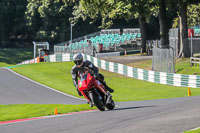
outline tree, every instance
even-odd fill
[[[169,44],[169,38],[168,36],[170,21],[168,21],[168,15],[166,14],[166,10],[172,10],[169,5],[174,2],[170,0],[167,1],[163,0],[148,0],[150,1],[142,0],[123,0],[125,1],[118,0],[114,0],[102,1],[94,0],[90,1],[84,0],[80,0],[80,2],[76,1],[77,7],[80,7],[76,9],[78,9],[79,13],[74,14],[76,19],[79,18],[76,16],[85,17],[89,17],[94,21],[98,19],[99,17],[102,21],[101,24],[101,28],[106,28],[110,27],[113,23],[113,19],[114,20],[118,18],[123,18],[127,20],[134,19],[132,18],[138,19],[140,29],[142,38],[142,52],[145,52],[146,48],[147,30],[147,26],[146,26],[149,22],[150,18],[152,15],[157,16],[159,17],[161,45],[166,46],[170,45]],[[168,7],[165,7],[167,3]],[[81,11],[82,15],[79,15]],[[169,15],[173,15],[172,13]]]
[[[34,32],[35,39],[40,41],[42,40],[46,41],[47,40],[51,42],[60,42],[64,41],[69,40],[70,26],[69,17],[71,17],[72,10],[72,6],[70,6],[66,3],[65,3],[60,0],[41,0],[43,1],[28,0],[26,15],[27,24],[29,25],[30,30]]]
[[[159,17],[160,31],[160,35],[161,45],[164,46],[169,46],[169,38],[168,34],[169,30],[168,21],[166,13],[166,5],[165,0],[159,0]]]
[[[1,14],[0,19],[0,47],[5,47],[9,42],[9,33],[8,26],[9,22],[7,16],[8,18],[8,11],[7,13],[8,8],[7,6],[7,2],[3,1],[1,1],[0,6],[1,10],[0,11],[0,16]]]
[[[179,14],[180,31],[180,46],[179,57],[188,57],[190,56],[190,52],[188,42],[188,32],[187,17],[187,2],[183,0],[178,0]]]
[[[200,3],[195,3],[197,4],[192,4],[188,5],[187,15],[188,19],[187,18],[188,24],[188,26],[192,27],[193,26],[200,25]]]
[[[192,4],[195,3],[195,4],[199,3],[198,1],[186,0],[178,0],[179,14],[180,31],[180,48],[179,57],[190,57],[191,54],[189,49],[188,38],[188,23],[187,18],[188,20],[187,13],[187,8],[188,4]],[[191,17],[190,15],[189,19]]]
[[[25,36],[26,33],[25,32],[26,27],[24,19],[24,12],[26,8],[26,0],[4,0],[0,1],[0,9],[1,7],[0,14],[0,47],[12,47],[16,45],[17,45],[17,41],[23,37],[21,36]]]
[[[113,20],[120,18],[123,18],[127,20],[134,19],[132,18],[138,19],[142,40],[142,52],[146,52],[146,38],[147,34],[146,29],[146,23],[148,20],[150,16],[150,3],[153,1],[139,0],[134,0],[136,1],[130,0],[123,0],[125,1],[117,0],[113,0],[103,1],[93,0],[91,1],[83,0],[78,1],[75,1],[76,5],[76,7],[74,11],[74,19],[71,20],[74,22],[78,22],[76,21],[80,18],[86,19],[88,17],[92,19],[92,22],[97,21],[95,20],[101,19],[101,24],[100,28],[108,28],[113,25]]]
[[[198,4],[199,2],[200,1],[186,0],[178,0],[178,4],[177,6],[179,10],[178,9],[179,16],[174,21],[173,27],[179,27],[180,31],[180,45],[179,54],[177,58],[184,57],[190,57],[191,54],[189,49],[188,38],[188,24],[189,26],[193,26],[197,24],[198,24],[198,18],[197,16],[198,12],[194,12],[197,10],[194,5],[193,6],[190,4],[194,4],[198,7],[199,6],[195,4]],[[190,5],[191,5],[189,9],[187,8],[189,4]]]
[[[146,47],[147,33],[147,29],[146,24],[149,19],[151,14],[150,13],[150,3],[153,3],[150,1],[139,0],[137,1],[131,1],[134,3],[131,3],[135,6],[131,7],[136,10],[132,10],[131,15],[132,13],[134,17],[138,19],[139,23],[140,30],[142,39],[142,51],[141,51],[142,53],[146,52]]]
[[[154,0],[155,4],[155,5],[151,10],[152,13],[150,13],[154,15],[152,16],[157,16],[159,19],[160,35],[161,46],[164,47],[169,47],[169,28],[171,27],[172,23],[172,21],[177,14],[177,2],[173,0]]]
[[[25,12],[25,16],[26,24],[28,27],[28,29],[26,29],[30,32],[28,32],[29,36],[31,36],[34,40],[37,33],[42,25],[42,21],[40,17],[40,15],[38,11],[39,6],[41,5],[41,1],[27,0],[28,4],[27,2],[27,8]]]

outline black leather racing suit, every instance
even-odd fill
[[[81,74],[86,72],[88,67],[89,69],[93,70],[94,74],[97,75],[98,73],[98,68],[97,67],[93,65],[93,63],[87,60],[85,61],[83,61],[83,63],[81,67],[77,67],[75,64],[72,68],[72,71],[71,72],[74,86],[77,88],[78,88],[78,78],[79,76],[79,79]]]
[[[106,85],[106,82],[104,80],[104,76],[102,74],[98,73],[99,71],[97,67],[96,66],[95,67],[93,63],[87,60],[85,61],[83,61],[83,63],[81,67],[77,67],[76,65],[73,66],[71,72],[74,86],[75,86],[78,92],[79,92],[78,89],[78,78],[80,78],[80,76],[83,72],[84,73],[89,69],[93,71],[96,79],[98,80],[105,86],[106,90],[110,91],[110,88],[112,92],[112,89]],[[80,96],[80,93],[79,94]]]

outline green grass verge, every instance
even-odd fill
[[[115,101],[128,101],[145,100],[158,99],[179,97],[183,97],[187,96],[187,87],[176,87],[147,82],[126,77],[118,74],[100,70],[105,76],[108,84],[110,86],[115,90],[113,97]],[[72,83],[71,75],[70,71],[73,64],[72,62],[64,62],[62,63],[43,63],[27,65],[12,68],[13,70],[34,80],[66,93],[79,97]],[[10,120],[17,119],[42,116],[48,115],[52,115],[54,110],[55,106],[57,107],[60,113],[64,113],[77,111],[91,109],[88,105],[42,105],[34,104],[25,105],[0,105],[1,110],[0,121]],[[0,67],[11,66],[28,59],[30,59],[33,57],[32,53],[32,49],[0,49]],[[189,59],[183,59],[176,63],[176,72],[186,74],[200,74],[199,67],[190,67]],[[152,60],[148,60],[129,64],[131,66],[139,68],[147,69],[151,70]],[[200,89],[191,89],[193,96],[200,95]],[[83,108],[80,106],[85,106]]]
[[[195,130],[183,132],[186,133],[200,133],[200,129]]]
[[[113,97],[115,101],[130,101],[143,100],[162,99],[166,98],[185,97],[187,96],[187,87],[178,87],[148,82],[131,78],[118,74],[101,70],[99,71],[105,75],[105,79],[108,85],[115,90],[115,93],[113,93]],[[73,85],[71,75],[71,69],[73,65],[73,62],[62,62],[58,63],[43,63],[35,64],[24,66],[12,68],[13,70],[34,80],[51,87],[61,91],[78,97],[77,93]],[[200,89],[198,89],[192,88],[191,90],[193,96],[198,95],[200,95]]]
[[[190,63],[190,59],[188,58],[184,58],[179,60],[176,62],[176,73],[183,74],[196,75],[200,75],[200,69],[199,65],[197,66],[192,66],[191,68]]]
[[[175,67],[175,71],[177,74],[181,74],[196,75],[200,75],[200,67],[199,65],[195,66],[192,66],[191,68],[190,63],[190,59],[188,58],[181,58],[183,59],[178,59],[176,62]],[[133,63],[126,64],[126,65],[131,66],[136,68],[140,68],[148,70],[152,70],[152,60],[144,60],[146,61],[141,61]]]
[[[33,57],[33,49],[31,48],[1,48],[0,51],[0,67],[2,67],[14,65],[21,62],[26,60],[34,58]]]
[[[147,70],[152,70],[152,60],[144,60],[146,61],[141,61],[133,63],[129,63],[125,65],[127,65],[135,68],[139,68]]]
[[[62,114],[72,112],[77,112],[86,110],[90,110],[91,109],[88,105],[84,104],[80,105],[71,105],[53,104],[45,104],[47,105],[41,104],[19,104],[15,105],[0,105],[0,121],[6,121],[10,120],[21,119],[33,117],[46,116],[50,115],[54,115],[54,111],[56,107],[57,108],[58,114]],[[92,109],[97,109],[93,107]]]
[[[77,92],[73,85],[71,75],[71,69],[73,65],[73,63],[71,62],[65,62],[63,63],[40,63],[18,67],[12,68],[15,71],[19,73],[36,81],[49,86],[56,89],[69,94],[78,96],[77,93]]]
[[[14,66],[13,65],[15,64],[9,64],[2,62],[0,62],[0,67]]]

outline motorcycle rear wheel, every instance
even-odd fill
[[[115,104],[112,98],[111,98],[109,103],[108,103],[105,105],[108,110],[113,110],[115,108]]]

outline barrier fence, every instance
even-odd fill
[[[198,75],[193,75],[177,74],[161,72],[158,72],[154,71],[135,68],[118,63],[110,62],[105,60],[99,59],[95,57],[89,55],[83,54],[85,60],[89,60],[94,63],[95,67],[96,65],[97,67],[108,71],[117,73],[125,75],[129,77],[135,78],[141,80],[157,83],[168,85],[178,86],[185,87],[200,88],[200,76]],[[73,55],[75,54],[66,53],[64,54],[57,54],[46,56],[45,59],[48,62],[57,62],[72,61],[73,59]],[[26,61],[19,64],[27,64],[31,63],[32,60],[28,61]]]

